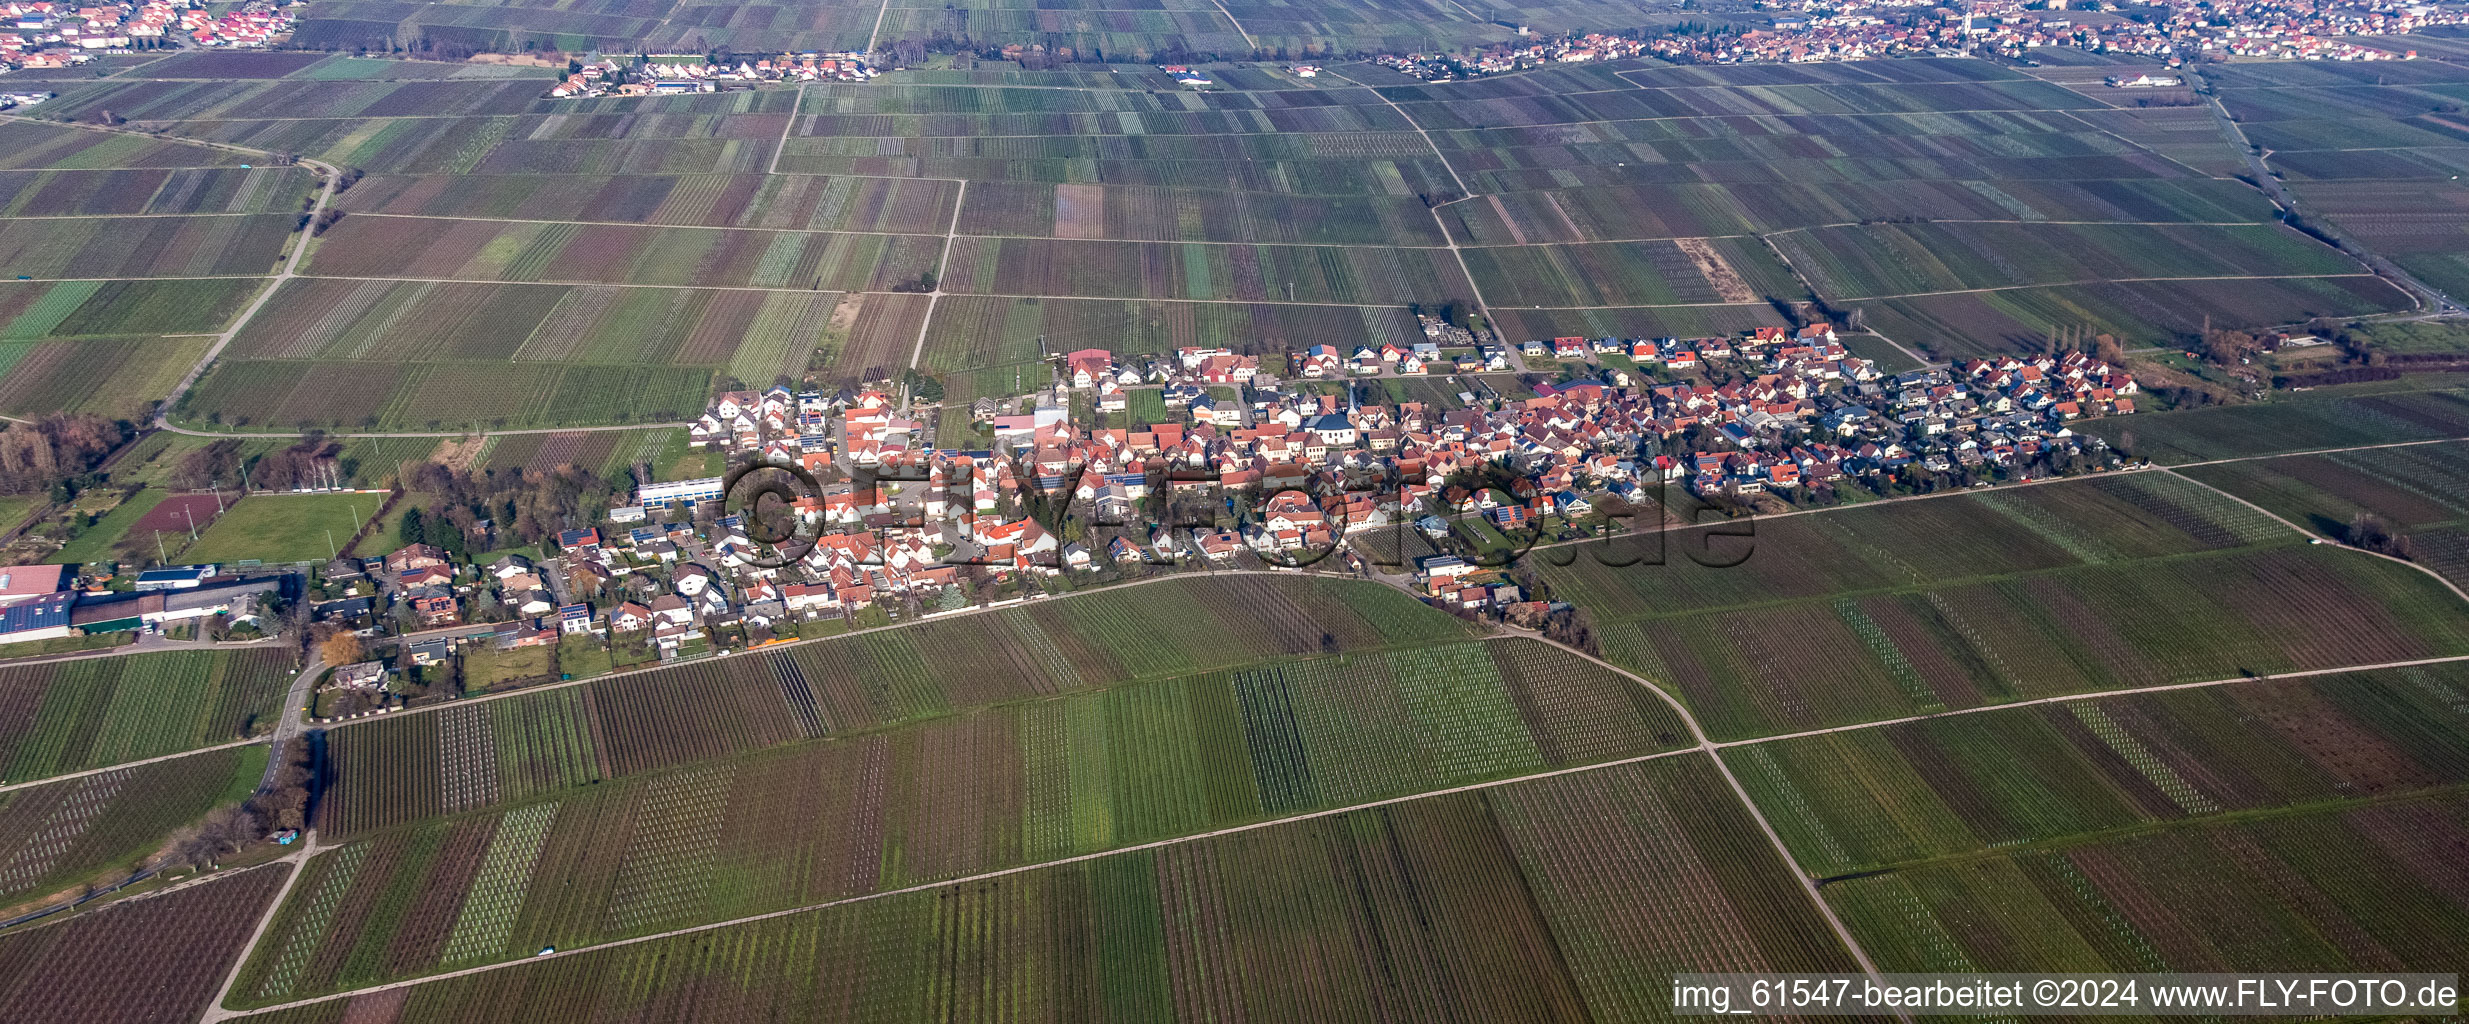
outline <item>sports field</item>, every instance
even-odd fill
[[[231,563],[253,559],[268,563],[322,561],[332,558],[387,500],[385,494],[266,494],[254,494],[230,506],[196,541],[181,550],[178,557],[189,562]],[[373,544],[364,546],[357,552],[364,557],[380,556],[394,542],[392,531],[381,525]]]

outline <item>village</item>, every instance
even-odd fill
[[[201,0],[147,0],[143,3],[111,3],[78,5],[50,0],[13,0],[0,6],[0,66],[36,69],[69,67],[89,61],[96,52],[124,52],[130,49],[185,44],[203,48],[232,47],[264,47],[291,31],[293,20],[283,4],[259,0],[237,5],[209,4]]]
[[[1494,346],[1437,317],[1424,317],[1425,341],[1249,354],[1205,346],[1141,356],[1091,348],[1060,354],[1027,393],[969,401],[961,437],[936,436],[957,418],[915,398],[908,379],[837,388],[722,392],[687,432],[727,475],[648,481],[539,546],[467,556],[438,545],[412,512],[389,554],[293,565],[17,566],[0,575],[0,645],[126,632],[157,646],[307,631],[330,656],[319,718],[381,713],[413,699],[698,658],[1175,572],[1304,569],[1380,579],[1452,614],[1534,623],[1568,608],[1539,600],[1519,557],[1531,549],[1718,516],[1760,513],[2120,468],[2123,459],[2073,423],[2136,411],[2134,378],[2084,351],[2002,357],[1890,374],[1849,351],[1830,323],[1694,339],[1557,338]]]
[[[1983,50],[2018,60],[2041,48],[2072,48],[2104,53],[2141,55],[2178,61],[2208,57],[2360,61],[2416,58],[2416,50],[2394,51],[2351,41],[2353,37],[2402,35],[2433,26],[2469,23],[2469,11],[2424,4],[2321,2],[2294,4],[2250,0],[2170,3],[2167,18],[2131,17],[2113,0],[1996,0],[1958,5],[1892,0],[1845,3],[1761,3],[1751,9],[1769,13],[1769,27],[1735,32],[1690,31],[1588,32],[1545,38],[1516,25],[1523,42],[1481,48],[1471,53],[1382,54],[1374,62],[1423,80],[1440,81],[1507,73],[1539,66],[1644,57],[1707,64],[1794,63],[1963,54]]]
[[[551,558],[503,555],[482,566],[416,542],[379,559],[337,559],[320,570],[313,617],[374,636],[402,634],[398,670],[450,665],[461,651],[590,646],[646,663],[710,655],[1163,572],[1306,567],[1383,578],[1454,614],[1515,617],[1545,614],[1513,569],[1516,549],[1639,528],[1683,500],[1738,512],[2116,467],[2118,456],[2068,425],[2084,417],[2133,413],[2136,384],[2125,372],[2083,353],[1994,359],[1891,375],[1846,350],[1831,325],[1722,339],[1541,339],[1515,347],[1315,346],[1281,359],[1204,347],[1139,358],[1091,348],[1058,356],[1050,383],[1022,396],[973,402],[974,441],[938,447],[933,418],[897,386],[724,392],[690,429],[695,444],[726,452],[730,476],[646,482],[598,525],[564,531]],[[1364,400],[1370,380],[1436,374],[1461,390],[1456,406]],[[1565,375],[1511,399],[1478,373],[1549,361]],[[1128,422],[1132,394],[1150,390],[1172,421]],[[372,706],[384,706],[385,664],[351,671]],[[749,498],[744,486],[772,475],[796,478],[775,498]]]
[[[881,74],[869,61],[869,55],[860,52],[806,53],[732,60],[704,55],[650,55],[639,61],[622,61],[604,56],[570,62],[567,74],[547,94],[553,98],[591,98],[608,95],[633,96],[709,92],[764,83],[865,82]]]

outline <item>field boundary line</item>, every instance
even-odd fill
[[[714,224],[685,224],[569,219],[562,220],[516,217],[464,216],[445,217],[422,214],[367,211],[351,213],[354,218],[382,218],[525,224],[607,226],[647,229],[675,229],[764,233],[781,233],[929,238],[940,237],[940,233],[822,228],[790,228],[748,227]],[[953,237],[1017,240],[1175,246],[1194,245],[1299,248],[1332,248],[1440,250],[1447,246],[1439,244],[1420,245],[1414,244],[1303,242],[1250,242],[1197,239],[1084,239],[1045,235],[953,232]],[[1668,239],[1621,239],[1596,242],[1535,244],[1620,244]],[[534,285],[562,283],[547,281],[502,282]],[[893,179],[886,180],[922,181],[947,179]],[[258,216],[247,214],[218,214],[213,216]],[[720,286],[670,286],[675,287],[724,287]],[[807,290],[782,288],[765,290]],[[66,216],[47,219],[73,219]],[[1702,236],[1717,238],[1737,236]]]
[[[664,932],[568,948],[549,953],[328,994],[241,1011],[225,1010],[208,1015],[206,1024],[243,1014],[269,1013],[525,965],[531,963],[787,917],[948,887],[973,884],[1029,872],[1181,845],[1226,836],[1417,801],[1703,753],[1702,747],[1690,747],[1449,787],[1247,823],[1209,831],[982,872],[682,928]]]
[[[90,776],[212,752],[269,743],[271,736],[230,741],[142,759],[35,779],[0,784],[0,793],[31,789]]]
[[[1878,978],[1880,971],[1856,938],[1821,894],[1815,878],[1800,866],[1796,858],[1722,758],[1719,746],[1709,739],[1693,715],[1679,699],[1646,677],[1560,641],[1536,634],[1530,638],[1570,653],[1642,686],[1676,711],[1698,742],[1692,750],[1706,755],[1713,763],[1745,811],[1769,841],[1777,855],[1823,919],[1866,974]],[[1909,1015],[1897,1012],[1896,1016],[1909,1023]]]
[[[2290,280],[2312,280],[2358,278],[2385,278],[2369,271],[2327,274],[2208,275],[2100,278],[1907,293],[1837,297],[1832,302],[1890,301],[1901,299],[1985,293],[2036,288],[2076,287],[2101,284],[2159,283],[2174,282]],[[1599,307],[1563,307],[1568,308],[1603,308]]]
[[[2469,434],[2449,437],[2285,452],[2220,458],[2194,462],[2163,465],[2156,464],[2155,468],[2171,471],[2242,462],[2332,454],[2469,441]]]
[[[2272,682],[2452,663],[2469,662],[2469,653],[2369,664],[2228,677],[2218,679],[2056,695],[1881,720],[1735,740],[1714,742],[1717,749],[1729,749],[1992,712],[2016,710],[2035,706],[2217,687],[2253,682]]]
[[[738,285],[680,285],[622,282],[569,281],[511,281],[473,278],[397,277],[320,274],[311,272],[297,275],[309,279],[416,283],[533,285],[723,291],[784,292],[810,296],[822,292],[835,292],[842,295],[884,295],[921,294],[887,289],[861,289],[857,290],[778,288]],[[1057,295],[1053,294],[950,291],[944,294],[972,297],[1121,302],[1170,302],[1194,304],[1271,305],[1390,309],[1403,307],[1405,302],[1313,302],[1276,299],[1198,299],[1171,297]],[[74,281],[97,280],[93,278],[33,279],[37,280]],[[1668,307],[1546,307],[1551,308],[1664,308]],[[1718,303],[1712,305],[1764,305],[1760,303]],[[148,280],[174,280],[191,278],[152,278]],[[979,236],[954,235],[949,238]],[[936,235],[908,236],[930,238]]]
[[[13,221],[74,220],[118,220],[141,219],[253,217],[280,217],[289,215],[286,210],[249,212],[119,213],[95,214],[12,214],[7,217]]]
[[[693,426],[689,421],[626,424],[474,430],[451,430],[408,432],[346,432],[320,431],[323,437],[347,439],[424,438],[454,438],[511,435],[587,432],[619,432],[637,430],[679,429]],[[163,422],[159,429],[186,436],[224,438],[277,438],[306,436],[301,431],[211,431],[188,428]]]

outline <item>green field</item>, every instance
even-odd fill
[[[576,789],[540,788],[539,773],[598,782],[576,716],[616,702],[605,687],[578,703],[571,689],[439,716],[436,754],[452,767],[476,756],[503,795],[554,793],[555,802],[383,832],[364,840],[373,861],[355,869],[352,885],[390,892],[439,892],[467,884],[475,901],[499,884],[456,855],[466,834],[523,827],[536,861],[506,900],[491,938],[389,966],[350,956],[342,968],[260,986],[250,1001],[268,1001],[516,955],[544,944],[576,945],[1123,846],[1450,786],[1652,754],[1686,743],[1686,731],[1663,704],[1617,676],[1529,640],[1498,640],[1267,664],[1234,672],[1146,681],[951,717],[862,738],[826,741]],[[278,929],[274,948],[390,943],[416,906],[381,903],[365,920],[344,920],[323,935]],[[787,800],[844,824],[822,832],[798,828]],[[621,831],[631,821],[634,835],[614,863],[586,852]],[[875,801],[858,782],[880,764],[892,790]],[[600,749],[598,756],[623,764],[624,751]],[[651,693],[632,686],[635,702],[657,702]],[[622,737],[623,726],[589,732]]]
[[[1661,557],[1662,562],[1614,569],[1579,547],[1569,565],[1542,570],[1557,594],[1589,610],[1607,656],[1675,689],[1716,738],[1740,738],[2073,693],[2458,654],[2469,650],[2458,597],[2422,573],[2365,555],[2304,545],[2297,533],[2217,492],[2163,475],[2147,474],[1850,509],[1764,524],[1750,537],[1704,542],[1691,533],[1613,543],[1609,560]],[[1736,567],[1718,566],[1746,550]]]
[[[1705,760],[1692,756],[1430,799],[1232,834],[727,928],[690,947],[673,938],[512,968],[521,996],[484,974],[423,988],[408,1020],[447,1019],[474,1011],[484,985],[492,1012],[610,1013],[629,1001],[601,979],[665,962],[679,980],[728,977],[737,1004],[768,1013],[896,1020],[934,1011],[974,1019],[1008,1002],[998,980],[1020,974],[1059,981],[1025,1017],[1068,1022],[1106,1013],[1168,1016],[1186,999],[1273,1019],[1303,1019],[1353,1006],[1388,986],[1421,1003],[1445,977],[1465,986],[1453,1005],[1495,1020],[1625,1019],[1656,1012],[1671,971],[1765,964],[1782,969],[1845,970],[1850,962]],[[554,818],[560,831],[589,808],[564,806],[544,814],[530,809],[318,858],[276,922],[434,915],[439,890],[377,873],[383,865],[425,860],[455,864],[475,894],[522,886],[525,861],[553,871],[575,858],[560,841],[536,839],[540,818]],[[563,899],[557,909],[469,901],[423,950],[482,942],[535,950],[561,919],[653,922],[682,892],[631,883],[622,857],[611,909]],[[240,992],[329,971],[329,964],[378,964],[378,954],[320,955],[314,942],[276,942],[243,972]],[[824,983],[769,952],[788,944],[840,959],[881,943],[910,948],[933,934],[944,944],[935,955],[890,957],[880,969],[832,973]],[[1312,985],[1290,985],[1274,975],[1203,989],[1194,967],[1294,959],[1312,963]],[[674,777],[669,798],[687,805],[719,786],[748,784],[706,771]],[[744,836],[763,811],[682,835]],[[323,1021],[336,1003],[268,1018]],[[798,872],[791,862],[774,861],[751,883]],[[844,801],[839,777],[826,775],[825,807]],[[679,852],[645,865],[694,864],[693,853]],[[1106,951],[1095,957],[1070,952],[1086,940]]]
[[[1779,829],[1806,871],[1829,877],[1950,860],[1985,849],[2143,830],[2152,825],[2385,798],[2457,785],[2469,760],[2469,715],[2446,702],[2469,678],[2458,663],[2293,681],[2232,685],[1991,711],[1836,734],[1732,747],[1723,754],[1760,805],[1776,812]]]
[[[385,494],[297,494],[255,493],[232,506],[176,556],[189,562],[232,563],[252,559],[268,563],[324,561],[332,557],[385,502]],[[363,545],[363,557],[383,554],[382,547],[393,544],[393,533],[381,525],[371,545]]]
[[[2469,394],[2453,379],[2438,375],[2406,381],[2320,389],[2312,392],[2280,395],[2261,403],[2192,409],[2091,422],[2084,428],[2120,445],[2133,455],[2168,464],[2334,448],[2469,436]]]

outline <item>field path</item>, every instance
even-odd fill
[[[263,738],[252,738],[225,742],[127,762],[28,780],[0,784],[0,793],[33,788],[209,752],[231,748],[257,745],[267,741]]]
[[[1433,154],[1450,174],[1458,190],[1458,195],[1436,203],[1427,202],[1427,207],[1451,254],[1458,264],[1469,288],[1470,297],[1482,321],[1478,341],[1487,332],[1497,337],[1486,302],[1459,245],[1438,206],[1472,197],[1473,193],[1429,133],[1408,112],[1374,87],[1372,93],[1415,128]]]
[[[1259,51],[1259,45],[1257,41],[1240,23],[1223,4],[1220,0],[1211,0],[1212,4],[1228,21],[1255,51]]]
[[[298,161],[317,170],[323,182],[314,202],[306,214],[308,225],[296,232],[296,241],[280,272],[272,277],[251,302],[215,340],[195,365],[190,368],[157,408],[155,420],[158,426],[168,425],[170,413],[236,336],[271,299],[283,284],[294,277],[313,239],[314,221],[331,203],[340,176],[336,168],[318,161],[302,158]]]
[[[870,34],[866,47],[866,51],[870,60],[876,50],[883,23],[888,13],[889,0],[882,0],[878,13],[878,17]]]
[[[807,83],[800,81],[792,107],[765,173],[769,175],[777,175],[779,161],[798,119]],[[877,31],[879,31],[880,16],[879,14]],[[868,53],[872,52],[871,40]],[[885,0],[886,8],[889,0]]]
[[[299,738],[303,733],[315,681],[325,670],[320,651],[311,644],[302,666],[287,690],[275,730],[270,739],[271,749],[258,789],[262,793],[271,788],[274,778],[282,763],[285,745]]]
[[[954,208],[945,236],[945,243],[937,264],[935,288],[929,293],[929,303],[919,329],[917,339],[908,366],[913,369],[919,365],[927,338],[933,324],[934,311],[945,291],[943,286],[949,272],[948,263],[951,251],[958,235],[957,227],[964,207],[968,181],[962,180],[956,194]]]

